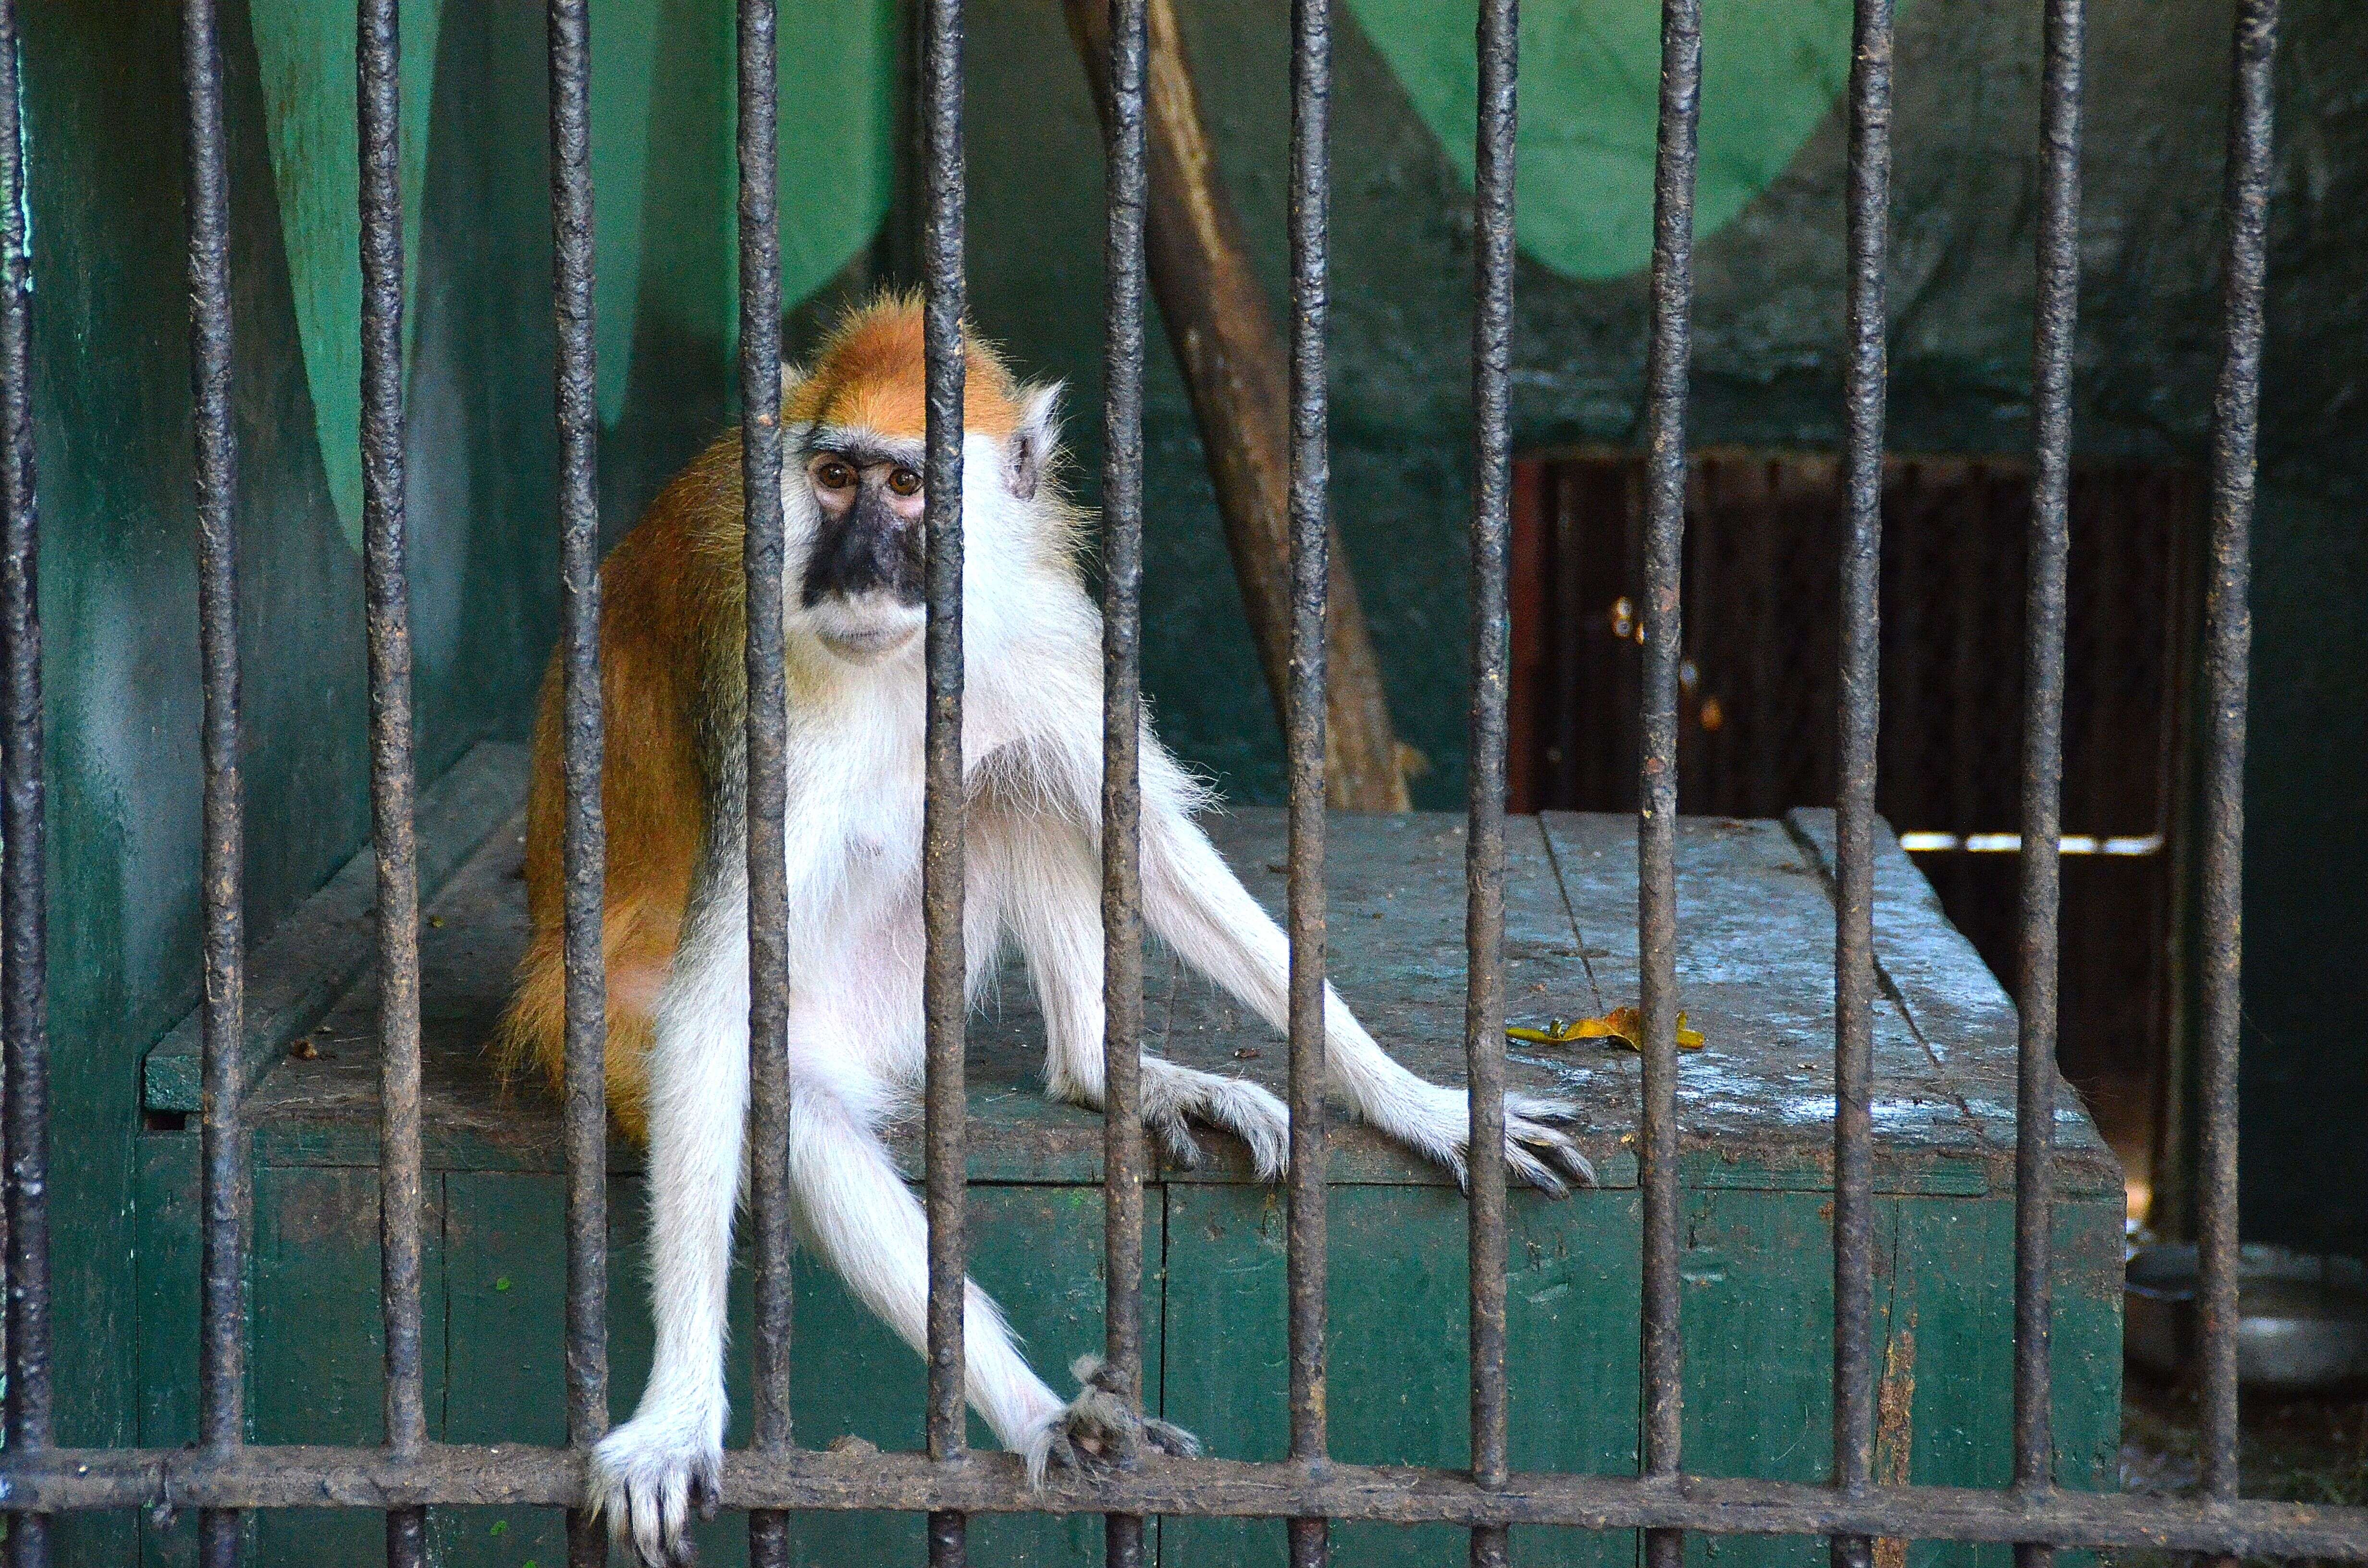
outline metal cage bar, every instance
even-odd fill
[[[1301,1467],[1318,1470],[1326,1462],[1326,1204],[1325,802],[1328,484],[1327,360],[1330,35],[1330,0],[1294,0],[1292,8],[1292,119],[1289,197],[1291,279],[1289,497],[1291,612],[1287,691],[1289,1151],[1286,1204],[1290,1456]],[[1287,1528],[1291,1568],[1319,1568],[1329,1562],[1329,1523],[1319,1515],[1292,1518]]]
[[[2203,1346],[2204,1487],[2214,1500],[2237,1495],[2237,1115],[2241,960],[2243,792],[2249,643],[2249,537],[2253,512],[2271,147],[2271,97],[2278,0],[2238,0],[2233,43],[2225,198],[2224,353],[2213,408],[2210,520],[2203,650],[2203,812],[2202,851],[2203,992],[2198,1299]]]
[[[1507,1166],[1499,1152],[1505,1143],[1505,835],[1509,626],[1508,570],[1511,487],[1510,376],[1512,346],[1518,29],[1516,0],[1480,0],[1475,38],[1479,79],[1474,158],[1475,290],[1473,347],[1474,479],[1471,535],[1473,631],[1466,854],[1468,1221],[1470,1440],[1473,1482],[1484,1489],[1502,1488],[1508,1475],[1507,1354]],[[1474,1529],[1467,1552],[1473,1568],[1505,1568],[1509,1560],[1508,1530],[1496,1524]]]
[[[361,278],[361,440],[371,833],[376,859],[377,1032],[381,1069],[381,1232],[385,1437],[391,1459],[416,1460],[427,1445],[421,1299],[423,1176],[421,1089],[419,911],[404,494],[404,415],[403,400],[403,280],[398,0],[361,0],[358,15],[357,67]],[[413,1568],[426,1561],[426,1509],[402,1506],[386,1513],[386,1547],[390,1568]]]
[[[1846,1494],[1871,1488],[1874,1444],[1872,1126],[1872,1046],[1875,981],[1873,945],[1874,801],[1879,713],[1879,607],[1882,469],[1886,391],[1885,285],[1891,141],[1892,0],[1857,0],[1849,111],[1844,472],[1846,512],[1840,565],[1840,661],[1835,882],[1837,911],[1835,994],[1833,1483]],[[1837,1534],[1829,1546],[1835,1568],[1868,1568],[1873,1542],[1864,1536]]]
[[[184,60],[188,113],[189,270],[201,679],[203,687],[204,845],[202,869],[204,999],[202,1027],[200,1442],[214,1456],[233,1455],[244,1440],[245,1284],[251,1179],[243,1119],[244,900],[243,789],[240,770],[235,440],[232,421],[233,327],[230,295],[228,195],[220,44],[213,0],[188,0],[184,14]],[[206,1510],[199,1515],[200,1559],[207,1568],[227,1568],[238,1556],[239,1521],[232,1510]]]
[[[1852,1498],[1826,1484],[1691,1476],[1679,1487],[1653,1478],[1514,1471],[1502,1490],[1483,1491],[1464,1470],[1329,1463],[1317,1472],[1289,1464],[1177,1459],[1126,1471],[1085,1473],[1057,1469],[1042,1491],[1028,1489],[1018,1456],[973,1454],[964,1465],[944,1466],[922,1454],[795,1450],[781,1457],[727,1451],[718,1495],[723,1507],[791,1510],[1162,1515],[1277,1519],[1313,1516],[1389,1524],[1508,1525],[1758,1535],[1853,1535],[1930,1540],[2014,1542],[2036,1540],[2062,1548],[2123,1546],[2260,1557],[2368,1561],[2368,1511],[2357,1506],[2057,1492],[2032,1499],[2003,1488],[1876,1487]],[[248,1448],[224,1459],[191,1449],[54,1449],[6,1467],[8,1508],[34,1513],[173,1506],[313,1507],[336,1497],[349,1506],[576,1506],[584,1496],[581,1456],[564,1448],[435,1446],[418,1465],[394,1465],[381,1450],[321,1447]]]
[[[922,40],[922,125],[924,151],[926,644],[925,800],[923,857],[926,1047],[925,1186],[928,1249],[927,1441],[929,1457],[944,1466],[965,1458],[965,1096],[963,1053],[966,1019],[964,917],[962,522],[965,274],[962,0],[926,0]],[[966,1560],[966,1517],[961,1510],[935,1510],[927,1524],[931,1568],[959,1568]]]
[[[46,868],[44,742],[34,444],[30,402],[31,276],[17,15],[15,0],[0,0],[0,1046],[5,1048],[6,1309],[6,1456],[12,1460],[41,1454],[51,1442],[47,1198]],[[17,1568],[47,1568],[50,1521],[39,1514],[14,1510],[7,1515],[8,1561]]]
[[[2033,367],[2034,489],[2029,538],[2025,622],[2017,1125],[2013,1379],[2014,1489],[2042,1494],[2054,1485],[2051,1370],[2055,1108],[2059,1092],[2056,1069],[2066,585],[2070,540],[2068,506],[2072,435],[2071,389],[2078,301],[2081,78],[2086,0],[2049,0],[2045,12],[2039,164],[2041,181]],[[2045,1544],[2021,1543],[2016,1548],[2019,1568],[2047,1568],[2054,1552]]]
[[[1141,1050],[1144,1011],[1141,858],[1141,599],[1144,506],[1143,395],[1145,283],[1147,0],[1110,0],[1108,131],[1106,139],[1107,277],[1102,522],[1104,712],[1101,814],[1104,1044],[1105,1361],[1119,1394],[1139,1410],[1144,1405],[1142,1329],[1145,1153],[1140,1103]],[[1110,1514],[1105,1521],[1106,1568],[1139,1568],[1145,1557],[1145,1521],[1141,1515]]]
[[[787,710],[784,630],[785,517],[782,508],[782,335],[778,183],[778,15],[776,0],[742,0],[738,9],[739,310],[746,597],[746,863],[748,883],[750,1153],[755,1293],[753,1449],[768,1457],[788,1453],[793,1437],[790,1393],[792,1320],[789,1153],[791,1096],[788,1062]],[[779,1510],[757,1510],[748,1518],[751,1568],[786,1568],[789,1558],[788,1517]]]
[[[1474,1153],[1470,1471],[1384,1470],[1330,1462],[1325,1424],[1324,692],[1328,0],[1294,0],[1292,192],[1291,1462],[1166,1461],[1056,1476],[1040,1492],[1012,1457],[963,1454],[961,445],[964,290],[960,0],[929,0],[922,51],[927,276],[928,1453],[802,1451],[791,1443],[776,0],[739,0],[752,1131],[758,1214],[757,1443],[726,1458],[714,1501],[752,1510],[752,1558],[786,1558],[787,1511],[885,1507],[927,1513],[937,1564],[962,1562],[973,1511],[1099,1512],[1113,1562],[1140,1562],[1144,1520],[1159,1513],[1284,1519],[1296,1564],[1328,1557],[1328,1520],[1455,1524],[1477,1565],[1504,1562],[1513,1525],[1645,1530],[1651,1562],[1678,1562],[1682,1531],[1827,1535],[1842,1563],[1864,1562],[1875,1537],[2010,1542],[2032,1568],[2051,1550],[2146,1545],[2225,1555],[2368,1560],[2368,1509],[2238,1501],[2235,1162],[2248,540],[2254,501],[2276,0],[2237,0],[2226,177],[2226,354],[2214,404],[2212,549],[2204,653],[2203,1270],[2206,1496],[2192,1500],[2090,1496],[2052,1483],[2048,1297],[2069,393],[2077,288],[2082,0],[2047,0],[2034,339],[2036,457],[2026,649],[2022,1022],[2017,1153],[2016,1370],[2013,1485],[1992,1491],[1872,1484],[1871,1092],[1876,568],[1893,0],[1857,0],[1850,100],[1843,778],[1837,843],[1835,1478],[1829,1486],[1682,1477],[1677,1289],[1676,715],[1700,0],[1664,0],[1646,424],[1649,447],[1639,936],[1646,1040],[1639,1179],[1644,1199],[1643,1420],[1637,1476],[1526,1475],[1507,1464],[1502,1140],[1506,509],[1513,224],[1514,0],[1480,0],[1466,1040]],[[8,1561],[46,1562],[49,1515],[68,1509],[196,1507],[202,1562],[228,1564],[247,1509],[347,1505],[388,1513],[389,1559],[419,1561],[429,1506],[530,1505],[581,1510],[585,1449],[605,1426],[605,1124],[591,187],[586,0],[550,0],[555,394],[561,444],[568,966],[568,1449],[443,1447],[427,1441],[421,1358],[419,995],[404,510],[397,0],[359,0],[357,48],[372,841],[378,857],[387,1443],[377,1449],[244,1445],[245,1141],[234,447],[223,71],[213,0],[186,0],[188,208],[200,664],[204,689],[204,1119],[199,1446],[76,1450],[53,1446],[48,1314],[43,768],[26,185],[15,0],[0,0],[0,1043],[6,1043]],[[1113,0],[1109,153],[1104,850],[1107,1362],[1140,1401],[1143,1022],[1139,812],[1145,3]],[[571,1517],[571,1562],[600,1561],[605,1542]]]
[[[586,1450],[608,1426],[607,1268],[606,981],[602,942],[606,856],[602,790],[603,713],[598,661],[599,608],[593,185],[590,165],[588,0],[551,0],[548,14],[551,185],[553,243],[554,412],[559,446],[558,497],[561,527],[564,946],[564,1124],[567,1243],[564,1336],[567,1438],[572,1449]],[[569,1568],[602,1568],[608,1559],[607,1533],[589,1513],[575,1509],[567,1519]]]
[[[1680,1328],[1678,1134],[1676,1108],[1676,865],[1678,671],[1682,653],[1681,548],[1686,479],[1685,425],[1691,347],[1692,224],[1701,82],[1702,15],[1699,0],[1663,0],[1650,327],[1645,376],[1646,482],[1638,831],[1640,1001],[1645,1033],[1639,1149],[1642,1225],[1641,1369],[1644,1383],[1639,1459],[1645,1478],[1674,1485],[1681,1468],[1683,1346]],[[1679,1568],[1683,1556],[1681,1534],[1667,1528],[1646,1530],[1646,1568]]]

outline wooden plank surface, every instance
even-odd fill
[[[1832,909],[1810,840],[1777,823],[1690,820],[1680,825],[1680,1000],[1710,1044],[1683,1057],[1679,1089],[1689,1178],[1695,1185],[1821,1188],[1829,1182]],[[2011,1172],[2011,1007],[1964,940],[1944,926],[1920,877],[1886,837],[1877,930],[1889,983],[1876,1018],[1877,1178],[1885,1190],[1964,1194],[2006,1190]],[[1463,822],[1443,813],[1336,816],[1330,851],[1331,973],[1377,1040],[1418,1074],[1451,1085],[1463,1080]],[[481,1054],[524,940],[521,832],[515,820],[485,840],[431,903],[423,937],[428,1158],[440,1168],[556,1170],[560,1142],[555,1104],[540,1080],[500,1085]],[[1588,1016],[1636,1000],[1633,822],[1624,817],[1554,815],[1508,824],[1508,983],[1514,1022]],[[1099,1179],[1099,1119],[1041,1095],[1042,1020],[1016,962],[1008,961],[971,1028],[972,1174],[974,1180],[1088,1182]],[[315,1057],[281,1059],[251,1100],[262,1155],[274,1163],[367,1164],[375,1161],[377,1069],[369,1040],[372,983],[365,977],[307,1035]],[[1147,970],[1149,1045],[1175,1060],[1282,1086],[1287,1059],[1279,1035],[1156,945]],[[1617,1046],[1588,1041],[1565,1048],[1514,1048],[1513,1087],[1564,1096],[1579,1108],[1582,1139],[1607,1186],[1632,1185],[1638,1059]],[[1211,834],[1256,896],[1275,911],[1282,903],[1283,813],[1255,808],[1212,818]],[[1352,1126],[1336,1131],[1336,1180],[1444,1184],[1439,1173]],[[2060,1125],[2067,1191],[2118,1191],[2119,1172],[2075,1104]],[[1200,1173],[1162,1170],[1165,1180],[1247,1180],[1239,1149],[1212,1135],[1213,1160]],[[638,1169],[639,1152],[619,1143],[615,1169]],[[891,1139],[908,1162],[917,1152],[909,1128]]]
[[[375,855],[367,845],[250,954],[241,1065],[243,1080],[251,1085],[268,1069],[274,1057],[324,1015],[354,983],[372,960]],[[422,896],[433,898],[492,832],[513,814],[525,789],[527,756],[524,746],[486,742],[473,748],[420,799],[418,810],[418,871]],[[142,1102],[146,1110],[193,1114],[201,1108],[201,1018],[192,1010],[152,1049],[142,1063]]]

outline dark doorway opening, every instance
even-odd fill
[[[2078,469],[2072,483],[2064,826],[2061,1062],[2128,1170],[2133,1218],[2146,1220],[2167,1115],[2175,786],[2199,579],[2191,561],[2205,496],[2201,475],[2183,469],[2121,464]],[[1884,468],[1879,809],[1934,884],[1947,914],[2014,991],[2025,549],[2032,483],[2028,465],[1997,459],[1894,457]],[[1833,803],[1841,504],[1838,462],[1830,453],[1712,449],[1692,459],[1687,494],[1679,753],[1681,811],[1753,817]],[[1509,789],[1512,809],[1634,810],[1644,468],[1640,453],[1600,449],[1533,457],[1516,464]]]

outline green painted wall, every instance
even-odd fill
[[[135,1442],[134,1307],[154,1267],[134,1233],[140,1056],[195,1000],[199,778],[178,12],[167,0],[61,0],[23,16],[36,290],[35,365],[50,716],[54,1178],[52,1188],[60,1437],[81,1444]],[[259,934],[328,876],[367,831],[354,382],[359,373],[351,13],[288,0],[223,6],[236,329],[249,929]],[[544,33],[541,7],[417,0],[405,7],[408,462],[420,770],[428,778],[486,734],[521,735],[555,621]],[[631,506],[723,422],[735,324],[731,140],[732,10],[707,0],[599,6],[603,478]],[[897,29],[889,0],[783,9],[784,276],[794,299],[841,275],[871,242],[892,195]],[[76,1518],[62,1526],[72,1562],[131,1562],[130,1519]]]
[[[2368,1252],[2368,1145],[2347,1131],[2368,1113],[2368,445],[2357,410],[2368,335],[2359,306],[2368,240],[2368,123],[2355,85],[2368,53],[2368,18],[2340,0],[2290,0],[2278,73],[2279,157],[2255,585],[2256,658],[2248,793],[2246,1220],[2248,1235]],[[1468,11],[1388,0],[1353,0],[1334,33],[1333,495],[1403,734],[1435,762],[1416,803],[1461,805],[1465,695],[1469,291]],[[2027,450],[2040,6],[1919,0],[1898,12],[1893,229],[1890,440],[1907,451]],[[1830,448],[1839,445],[1844,124],[1839,108],[1847,5],[1708,6],[1691,437],[1698,442]],[[2084,457],[2203,462],[2217,350],[2219,201],[2230,9],[2227,0],[2097,0],[2090,7],[2078,443]],[[1523,447],[1639,440],[1652,85],[1645,5],[1548,0],[1527,6],[1515,425]],[[973,300],[1030,369],[1070,378],[1082,489],[1097,478],[1100,295],[1099,132],[1053,6],[980,6],[970,21]],[[1154,333],[1148,398],[1147,683],[1165,733],[1236,798],[1281,799],[1281,744],[1232,582],[1185,395],[1162,335]],[[1284,299],[1288,40],[1283,12],[1253,0],[1178,0],[1224,174],[1242,209],[1279,321]]]

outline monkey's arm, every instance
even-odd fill
[[[1194,792],[1172,759],[1146,737],[1144,765],[1143,849],[1144,912],[1148,924],[1188,961],[1241,1000],[1280,1031],[1288,1028],[1289,949],[1286,936],[1237,880],[1188,812]],[[1469,1137],[1468,1095],[1421,1080],[1383,1051],[1327,983],[1325,1010],[1327,1078],[1334,1090],[1370,1125],[1463,1176]],[[1567,1122],[1570,1108],[1557,1102],[1508,1094],[1505,1158],[1517,1176],[1551,1193],[1565,1191],[1565,1176],[1592,1183],[1592,1170],[1558,1123]]]
[[[593,1501],[620,1539],[631,1539],[645,1563],[687,1562],[689,1511],[714,1506],[727,1404],[723,1381],[726,1288],[733,1222],[740,1184],[747,1082],[748,983],[745,884],[734,880],[695,906],[657,1008],[649,1070],[652,1288],[656,1342],[652,1369],[634,1417],[598,1444],[592,1471]]]
[[[1099,878],[1092,841],[1074,819],[1050,812],[998,810],[980,817],[971,843],[984,870],[1008,891],[1005,918],[1022,953],[1047,1028],[1047,1088],[1052,1096],[1099,1110],[1105,1098],[1103,936],[1099,911]],[[1229,1131],[1243,1140],[1262,1179],[1276,1179],[1284,1169],[1288,1144],[1286,1107],[1256,1083],[1182,1066],[1146,1053],[1142,1059],[1141,1111],[1144,1124],[1176,1163],[1196,1168],[1203,1155],[1188,1125],[1195,1119]]]

